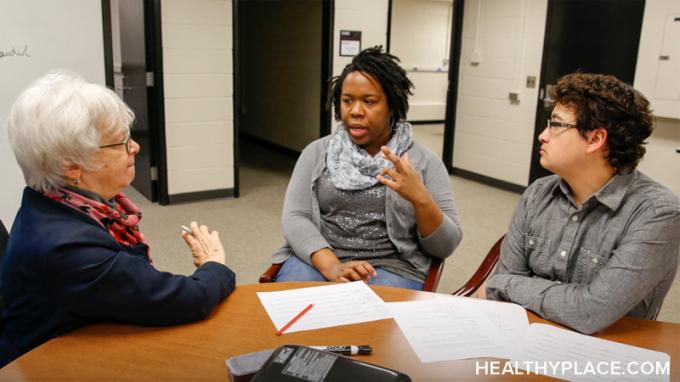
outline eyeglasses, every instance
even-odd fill
[[[547,119],[547,123],[546,125],[548,128],[550,134],[553,135],[558,134],[556,133],[560,130],[557,129],[565,129],[574,128],[578,126],[574,124],[573,124],[556,121],[551,119]]]
[[[131,153],[132,140],[129,132],[128,134],[124,141],[117,143],[99,146],[99,148],[108,148],[117,146],[124,145],[125,148],[128,155]]]

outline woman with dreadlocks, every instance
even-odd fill
[[[447,172],[442,162],[436,155],[413,140],[411,124],[405,122],[408,109],[408,99],[413,85],[399,65],[397,57],[385,52],[378,46],[361,51],[344,69],[340,76],[331,79],[330,98],[338,125],[335,132],[312,143],[305,148],[297,162],[286,193],[282,217],[283,232],[287,243],[273,255],[273,263],[283,263],[275,281],[350,281],[363,280],[369,283],[421,290],[432,258],[447,258],[460,242],[462,234]]]

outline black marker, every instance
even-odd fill
[[[338,345],[332,346],[308,346],[314,349],[345,355],[366,355],[371,354],[373,348],[369,345]]]

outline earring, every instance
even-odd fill
[[[80,182],[80,179],[79,177],[75,179],[74,178],[74,182],[77,186]]]

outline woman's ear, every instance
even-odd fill
[[[598,128],[587,133],[586,138],[587,144],[586,153],[593,153],[597,151],[605,151],[608,149],[607,144],[607,138],[608,134],[606,129],[602,128]]]
[[[64,174],[65,178],[68,179],[69,183],[77,184],[78,183],[82,173],[81,169],[78,165],[72,164],[65,169]]]

